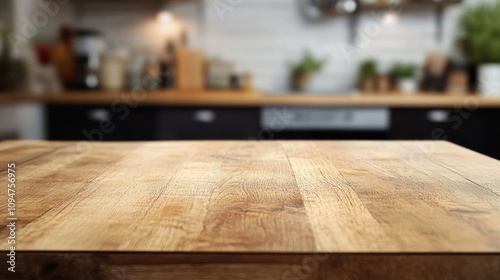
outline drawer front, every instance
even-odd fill
[[[133,109],[123,105],[114,107],[110,106],[81,106],[53,105],[47,107],[48,131],[48,136],[50,140],[108,141],[127,141],[154,140],[154,124],[156,113],[155,109],[146,107]]]
[[[462,144],[467,144],[468,138],[466,131],[470,128],[470,114],[467,118],[459,117],[450,109],[393,109],[391,119],[391,138],[396,139],[407,139],[411,140],[418,139],[448,140]]]
[[[211,139],[216,140],[233,139],[238,140],[255,138],[259,131],[259,109],[255,108],[222,108],[198,107],[196,108],[175,108],[163,109],[158,116],[157,126],[158,138],[161,140],[196,140]]]

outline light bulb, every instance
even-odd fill
[[[170,24],[173,20],[173,17],[171,13],[167,11],[161,11],[160,13],[159,11],[157,18],[159,22],[166,25]]]
[[[399,20],[399,16],[396,14],[391,13],[387,13],[383,15],[382,20],[383,24],[386,25],[395,25]]]

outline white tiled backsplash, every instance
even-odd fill
[[[344,16],[335,17],[320,23],[309,23],[299,13],[298,0],[198,0],[170,6],[174,14],[186,24],[191,45],[203,49],[207,55],[220,57],[234,62],[238,71],[252,71],[255,86],[268,92],[275,93],[288,92],[288,64],[301,56],[304,49],[310,49],[316,56],[329,58],[326,67],[315,78],[310,92],[342,93],[354,90],[356,79],[357,66],[362,59],[375,56],[386,70],[395,60],[422,64],[427,53],[437,49],[449,51],[452,47],[462,6],[447,8],[444,13],[444,39],[438,44],[435,39],[435,19],[433,11],[406,11],[401,14],[399,22],[394,25],[381,27],[380,32],[369,38],[368,44],[348,61],[340,46],[349,44],[349,18]],[[92,1],[88,2],[78,1],[72,11],[61,12],[53,21],[61,22],[74,21],[80,26],[96,28],[102,30],[113,45],[134,48],[148,47],[158,52],[163,49],[168,31],[154,20],[159,5],[145,2],[128,2],[119,8],[110,3]],[[364,11],[359,26],[362,29],[372,26],[378,17]],[[222,2],[234,6],[233,10],[225,13],[223,20],[217,12],[215,5]],[[48,37],[54,36],[54,32],[49,29],[44,30]],[[464,0],[468,4],[479,0]]]

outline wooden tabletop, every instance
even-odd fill
[[[95,143],[80,142],[9,141],[0,143],[0,179],[7,183],[7,163],[16,163],[16,186],[18,251],[108,252],[201,252],[308,253],[315,252],[338,253],[436,253],[500,253],[500,162],[447,142],[414,141],[404,142],[358,141],[237,141]],[[5,227],[0,227],[0,240],[7,240],[8,232]],[[0,212],[6,217],[6,203],[1,203]],[[0,250],[8,250],[7,242],[1,242]]]
[[[138,93],[126,92],[121,93],[113,92],[69,92],[61,94],[34,95],[22,94],[16,95],[15,98],[9,97],[0,98],[0,105],[3,101],[11,103],[15,101],[20,102],[36,102],[46,104],[89,104],[110,105],[116,103],[167,106],[204,106],[249,107],[272,106],[307,106],[320,107],[324,106],[341,107],[382,107],[405,108],[447,108],[464,107],[472,109],[481,108],[500,108],[500,97],[484,97],[477,95],[458,95],[422,93],[417,93],[413,95],[393,94],[388,93],[372,94],[315,95],[311,94],[264,94],[260,92],[220,91],[183,92],[175,91],[136,92]]]

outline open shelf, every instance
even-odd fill
[[[403,10],[412,10],[429,9],[433,9],[440,6],[444,7],[461,3],[461,0],[435,0],[437,1],[429,0],[409,0],[405,1],[401,1],[401,6]],[[390,5],[391,1],[377,1],[373,3],[360,3],[359,10],[363,11],[366,10],[388,10]],[[396,4],[391,4],[394,5]]]
[[[399,4],[394,1],[382,1],[378,0],[373,3],[359,3],[359,7],[355,12],[351,14],[350,35],[350,39],[351,43],[355,43],[356,35],[356,31],[358,28],[359,18],[362,13],[369,11],[382,11],[404,13],[405,11],[434,10],[435,15],[436,33],[436,41],[441,41],[442,37],[443,15],[444,9],[452,5],[460,4],[463,0],[402,0]]]

